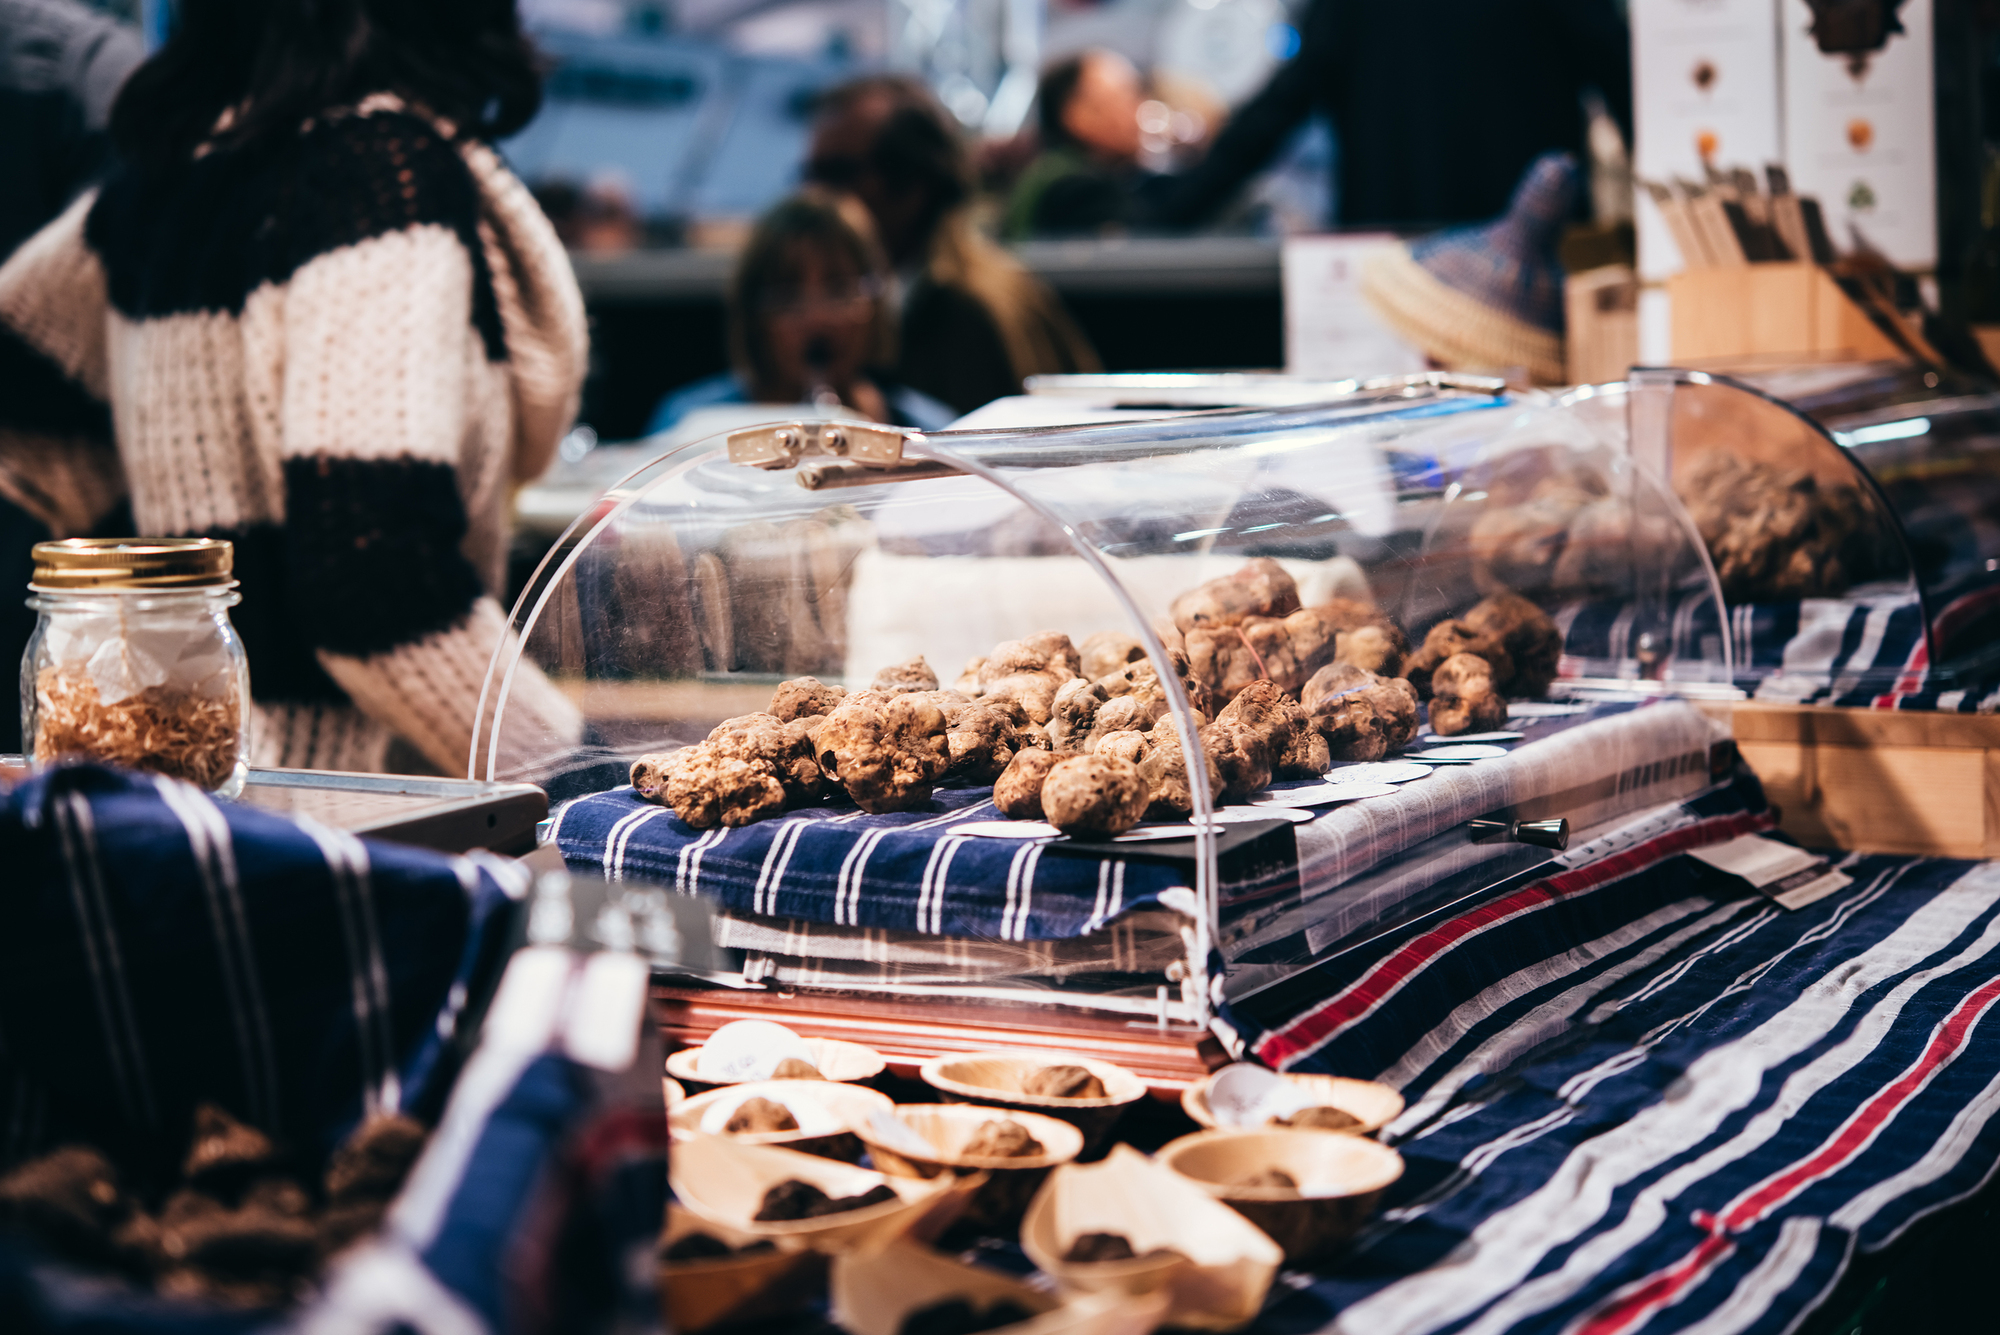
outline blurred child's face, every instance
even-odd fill
[[[789,398],[803,397],[815,384],[842,390],[866,369],[877,294],[866,274],[840,249],[808,238],[792,242],[777,280],[765,291],[759,323],[778,384],[770,387]]]

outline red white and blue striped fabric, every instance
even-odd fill
[[[1921,1218],[1980,1189],[2000,1163],[2000,865],[1860,855],[1844,860],[1853,885],[1807,909],[1786,913],[1760,897],[1719,894],[1678,852],[1770,823],[1753,781],[1742,781],[1571,854],[1564,871],[1464,915],[1373,944],[1292,997],[1261,997],[1228,1013],[1253,1052],[1280,1066],[1384,1079],[1404,1090],[1410,1107],[1385,1134],[1404,1153],[1409,1171],[1340,1264],[1276,1298],[1256,1328],[1269,1332],[1330,1328],[1359,1335],[1788,1331],[1831,1290],[1858,1251],[1880,1250]]]

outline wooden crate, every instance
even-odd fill
[[[1732,728],[1738,747],[1783,812],[1782,830],[1808,845],[1864,851],[1969,858],[2000,858],[2000,717],[1742,703],[1731,707]]]
[[[1782,261],[1688,270],[1666,279],[1671,306],[1671,358],[1678,363],[1750,356],[1780,356],[1816,359],[1832,356],[1853,360],[1902,359],[1906,354],[1868,318],[1821,267],[1804,261]]]

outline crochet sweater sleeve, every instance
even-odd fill
[[[87,533],[121,498],[125,485],[114,448],[107,392],[105,332],[106,280],[102,266],[83,240],[83,225],[94,196],[86,195],[24,244],[0,268],[0,495],[34,516],[58,537]]]
[[[492,344],[475,317],[475,255],[458,229],[429,222],[367,238],[316,257],[295,271],[284,295],[280,405],[288,593],[309,622],[320,664],[359,707],[389,725],[447,772],[463,772],[472,741],[473,713],[488,664],[506,631],[503,614],[462,549],[468,527],[462,467],[493,468],[483,454],[507,450],[509,442],[481,439],[469,415]],[[515,690],[502,749],[512,761],[581,732],[575,708],[536,673]]]

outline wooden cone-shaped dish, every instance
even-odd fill
[[[1113,1128],[1128,1106],[1147,1095],[1147,1085],[1132,1072],[1107,1061],[1052,1052],[1031,1053],[984,1053],[939,1057],[926,1062],[919,1071],[924,1081],[954,1099],[1043,1114],[1068,1122],[1082,1132],[1084,1144],[1078,1158],[1091,1159],[1107,1142]],[[1057,1065],[1081,1066],[1096,1075],[1106,1089],[1105,1098],[1077,1099],[1028,1094],[1022,1083],[1042,1068]]]
[[[986,1231],[1011,1233],[1052,1168],[1073,1161],[1082,1150],[1084,1136],[1075,1126],[1052,1117],[1010,1109],[961,1104],[895,1106],[894,1115],[936,1149],[932,1156],[915,1155],[884,1142],[879,1134],[865,1123],[856,1129],[875,1166],[886,1174],[930,1179],[947,1172],[962,1176],[983,1171],[989,1179],[969,1203],[963,1217],[968,1225]],[[969,1156],[963,1150],[987,1123],[1012,1120],[1043,1145],[1044,1153],[1031,1156]]]
[[[810,1249],[830,1253],[877,1246],[912,1231],[933,1236],[951,1221],[936,1219],[937,1212],[962,1204],[983,1181],[954,1182],[896,1178],[788,1149],[744,1144],[728,1137],[699,1135],[677,1141],[670,1162],[674,1197],[704,1220],[752,1237],[768,1239],[784,1250]],[[851,1197],[886,1183],[899,1199],[813,1219],[758,1222],[755,1217],[769,1188],[792,1179],[808,1182],[832,1198]],[[966,1195],[954,1201],[950,1187],[963,1187]]]
[[[1215,1129],[1182,1137],[1160,1150],[1157,1161],[1235,1209],[1281,1245],[1288,1261],[1302,1263],[1323,1258],[1353,1236],[1373,1213],[1386,1189],[1402,1175],[1404,1167],[1400,1154],[1368,1138],[1310,1130],[1276,1129]],[[1237,1186],[1244,1179],[1271,1169],[1282,1169],[1298,1184],[1298,1188]]]
[[[1346,1134],[1370,1136],[1401,1114],[1405,1105],[1403,1096],[1391,1087],[1378,1082],[1323,1075],[1281,1073],[1282,1079],[1301,1088],[1319,1105],[1336,1108],[1356,1118],[1359,1124],[1342,1130]],[[1184,1088],[1181,1101],[1183,1108],[1196,1123],[1205,1128],[1214,1129],[1221,1125],[1208,1102],[1208,1090],[1215,1077],[1211,1075]]]
[[[824,1080],[835,1082],[858,1083],[874,1079],[886,1069],[886,1060],[873,1049],[862,1044],[823,1038],[808,1038],[803,1041],[811,1051],[813,1064]],[[680,1081],[692,1091],[701,1091],[727,1084],[747,1083],[739,1080],[721,1080],[700,1074],[699,1063],[701,1047],[681,1048],[666,1059],[666,1073]]]
[[[1029,1208],[1021,1230],[1021,1244],[1028,1258],[1070,1291],[1128,1294],[1168,1293],[1168,1317],[1176,1327],[1228,1330],[1246,1324],[1257,1315],[1283,1255],[1278,1244],[1198,1185],[1121,1144],[1098,1165],[1067,1165],[1054,1171]],[[1072,1263],[1061,1259],[1079,1236],[1098,1232],[1124,1235],[1138,1255],[1122,1262]],[[1156,1249],[1167,1249],[1180,1255],[1148,1256]]]
[[[733,1106],[749,1098],[760,1097],[789,1106],[803,1114],[813,1107],[838,1127],[832,1130],[813,1130],[810,1125],[791,1131],[737,1133],[732,1138],[748,1144],[772,1145],[849,1163],[858,1163],[865,1151],[857,1132],[875,1111],[890,1111],[893,1102],[885,1095],[864,1087],[827,1081],[783,1080],[722,1086],[690,1098],[669,1113],[669,1127],[677,1136],[704,1134],[703,1124],[718,1104]],[[727,1134],[714,1130],[705,1134]]]
[[[827,1257],[813,1251],[782,1251],[769,1246],[768,1241],[706,1221],[678,1204],[669,1203],[660,1245],[661,1254],[690,1234],[703,1233],[739,1250],[763,1242],[765,1249],[732,1256],[657,1263],[663,1317],[668,1330],[694,1332],[719,1324],[787,1314],[811,1304],[826,1282]]]
[[[1029,1320],[995,1328],[991,1335],[1145,1335],[1165,1316],[1168,1295],[1164,1289],[1136,1298],[1120,1294],[1077,1295],[1064,1302],[994,1270],[964,1264],[923,1247],[900,1240],[871,1255],[845,1255],[834,1261],[832,1281],[832,1320],[850,1335],[898,1335],[905,1320],[912,1314],[953,1299],[963,1299],[981,1313],[999,1301],[1009,1301],[1035,1315]]]

